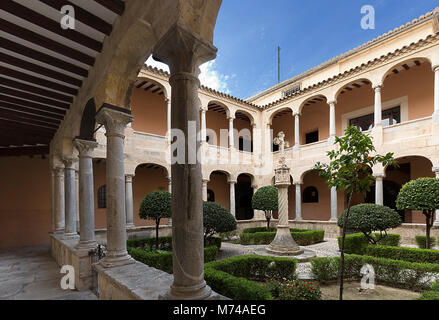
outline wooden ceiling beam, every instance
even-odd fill
[[[52,56],[38,51],[27,47],[2,37],[0,37],[0,47],[7,48],[7,50],[23,55],[27,57],[56,67],[84,77],[88,77],[88,70],[82,68],[70,63]]]
[[[37,115],[53,119],[61,120],[65,117],[61,114],[56,114],[39,110],[37,110],[30,108],[24,106],[11,104],[4,102],[0,101],[0,108],[6,109],[9,110],[15,110],[30,113],[34,115]]]
[[[34,155],[44,155],[49,154],[49,146],[28,146],[30,147],[25,147],[5,148],[0,148],[0,156],[13,156]]]
[[[78,87],[82,87],[82,81],[59,72],[43,67],[15,57],[9,55],[4,53],[0,52],[0,61],[13,66],[23,69],[55,79],[72,85]]]
[[[24,6],[18,3],[11,0],[2,0],[0,3],[0,9],[5,11],[22,19],[30,22],[40,27],[67,39],[68,39],[81,45],[97,52],[101,52],[102,48],[102,43],[74,30],[70,29],[65,30],[60,27],[60,23],[47,17]]]
[[[37,77],[25,73],[1,66],[0,67],[0,74],[13,78],[28,82],[33,84],[37,84],[41,86],[62,92],[68,94],[73,95],[77,95],[78,91],[79,90],[63,85],[50,81]]]
[[[1,108],[1,105],[0,107],[0,115],[4,115],[5,116],[10,115],[12,116],[23,117],[51,124],[57,126],[61,123],[61,121],[57,119],[45,118],[38,115],[26,113],[21,112],[13,109],[9,109]]]
[[[122,15],[125,9],[125,4],[123,1],[117,0],[95,0],[95,2],[96,2],[110,10],[115,13],[119,15]]]
[[[51,112],[64,115],[66,112],[66,110],[55,108],[48,106],[29,101],[16,98],[0,94],[0,101],[28,107],[30,108],[34,108],[38,110],[48,111]]]
[[[33,86],[24,83],[9,79],[0,77],[0,85],[1,85],[33,93],[50,98],[63,101],[67,103],[72,103],[73,101],[73,97],[65,95],[52,91]]]
[[[69,1],[65,0],[38,0],[42,2],[58,11],[60,11],[64,5],[68,5],[72,6],[75,10],[75,19],[94,29],[95,29],[102,33],[106,35],[110,35],[112,31],[112,25],[75,4]]]
[[[48,105],[65,109],[69,109],[69,104],[55,100],[50,99],[29,93],[13,89],[6,87],[0,85],[0,94],[4,94],[33,101],[44,104],[48,104]]]
[[[45,48],[52,51],[68,57],[83,63],[90,66],[94,66],[95,58],[88,55],[82,52],[57,42],[44,36],[15,24],[11,23],[8,21],[0,18],[0,30],[19,38]]]

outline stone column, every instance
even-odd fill
[[[65,172],[64,167],[58,166],[53,169],[54,173],[54,208],[55,206],[54,215],[55,234],[63,234],[65,227],[65,189],[64,174]]]
[[[383,180],[384,176],[382,175],[374,175],[375,177],[376,182],[375,185],[375,203],[378,205],[384,205],[383,190]]]
[[[64,157],[63,161],[65,165],[65,213],[65,231],[63,237],[65,239],[74,239],[78,237],[76,226],[76,209],[77,205],[75,176],[75,169],[74,164],[76,160],[74,157]]]
[[[335,105],[335,101],[330,101],[328,103],[330,107],[330,114],[329,133],[329,137],[328,141],[329,143],[333,143],[335,142],[336,130],[336,124]]]
[[[233,117],[228,117],[229,123],[229,148],[234,148],[234,131],[233,122],[235,118]]]
[[[330,221],[337,221],[338,219],[338,202],[337,191],[336,187],[332,187],[331,190],[331,216]]]
[[[168,192],[172,194],[172,178],[170,177],[167,178],[168,184]],[[172,217],[168,218],[168,220],[167,225],[172,226]]]
[[[295,184],[295,194],[296,212],[296,216],[295,221],[302,221],[302,207],[301,190],[301,186],[302,182],[293,183]]]
[[[202,197],[203,201],[207,201],[208,199],[208,187],[207,187],[209,180],[205,179],[203,179],[202,182]]]
[[[374,121],[375,127],[381,126],[382,124],[382,104],[381,95],[382,85],[378,85],[374,87],[375,95],[374,115]]]
[[[207,141],[207,138],[206,133],[207,135],[206,126],[206,111],[203,107],[203,109],[201,109],[201,141],[202,143]]]
[[[278,189],[278,213],[279,217],[276,236],[272,243],[268,246],[266,250],[271,253],[281,255],[298,255],[304,252],[295,242],[291,235],[288,216],[288,186],[291,184],[290,179],[290,169],[284,165],[275,170],[275,184]]]
[[[433,120],[435,121],[439,121],[439,66],[434,66],[433,68],[435,80],[434,83],[434,107]]]
[[[433,226],[435,226],[439,227],[439,210],[436,210],[435,213],[435,222],[434,220]],[[439,167],[433,167],[432,169],[435,174],[435,178],[438,179],[439,179]]]
[[[107,253],[105,258],[100,261],[101,265],[106,268],[128,264],[136,262],[128,254],[126,248],[126,228],[125,195],[124,145],[124,131],[128,123],[132,121],[132,116],[128,110],[106,104],[104,104],[97,113],[96,120],[99,124],[103,124],[106,130],[107,144],[106,181],[107,211]]]
[[[230,186],[230,212],[236,219],[236,211],[235,194],[235,186],[237,182],[238,181],[233,180],[229,180],[228,182]]]
[[[125,176],[125,198],[126,218],[126,228],[133,228],[135,227],[134,223],[133,212],[133,193],[132,184],[133,176],[132,174],[128,174],[126,175]]]
[[[299,124],[300,126],[300,121],[299,117],[300,115],[301,114],[297,113],[294,115],[295,119],[295,136],[294,134],[295,139],[295,143],[293,149],[298,149],[300,146],[300,129]]]
[[[171,132],[172,127],[171,126],[171,100],[168,98],[166,98],[167,108],[167,140],[170,145],[172,141],[171,140],[172,137]]]
[[[75,181],[76,199],[76,229],[79,234],[80,230],[80,222],[79,203],[79,169],[77,170],[75,170]]]
[[[169,291],[161,297],[165,299],[182,299],[195,300],[212,298],[212,290],[206,284],[204,280],[204,253],[203,232],[202,173],[201,162],[196,156],[200,148],[200,141],[196,138],[200,128],[200,122],[198,90],[200,83],[198,78],[200,65],[216,57],[216,48],[209,43],[201,39],[179,24],[175,24],[159,42],[156,46],[154,56],[170,66],[170,77],[169,82],[172,89],[172,127],[183,131],[186,138],[184,154],[184,163],[175,163],[171,165],[172,187],[172,207],[173,223],[172,227],[173,247],[173,274],[174,280]]]
[[[94,149],[98,146],[98,142],[76,139],[73,142],[75,147],[79,152],[79,202],[80,224],[80,238],[79,242],[76,246],[77,249],[91,249],[96,247],[97,243],[95,240],[95,227],[94,204],[94,188],[93,171],[92,154]]]

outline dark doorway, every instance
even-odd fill
[[[253,194],[253,190],[252,186],[251,177],[245,174],[242,174],[238,176],[237,182],[235,186],[235,197],[236,219],[239,220],[248,220],[253,219],[254,214],[251,203]]]

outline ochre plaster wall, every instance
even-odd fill
[[[215,199],[215,203],[219,204],[228,210],[230,210],[230,187],[228,181],[227,174],[220,174],[212,173],[210,176],[210,180],[206,187],[214,192]]]
[[[142,89],[134,88],[131,100],[131,110],[134,120],[132,124],[132,128],[137,131],[165,136],[167,131],[167,104],[163,95],[161,95]]]
[[[48,234],[51,228],[51,211],[50,180],[51,178],[49,160],[36,156],[32,158],[31,157],[0,157],[0,224],[1,228],[0,237],[0,248],[48,244],[49,240]]]

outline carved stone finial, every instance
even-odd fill
[[[287,141],[285,141],[285,135],[282,131],[278,133],[278,137],[277,137],[274,139],[274,143],[275,145],[279,145],[280,153],[279,164],[281,165],[285,165],[286,163],[285,151],[285,147],[288,148],[289,146],[289,142]]]

